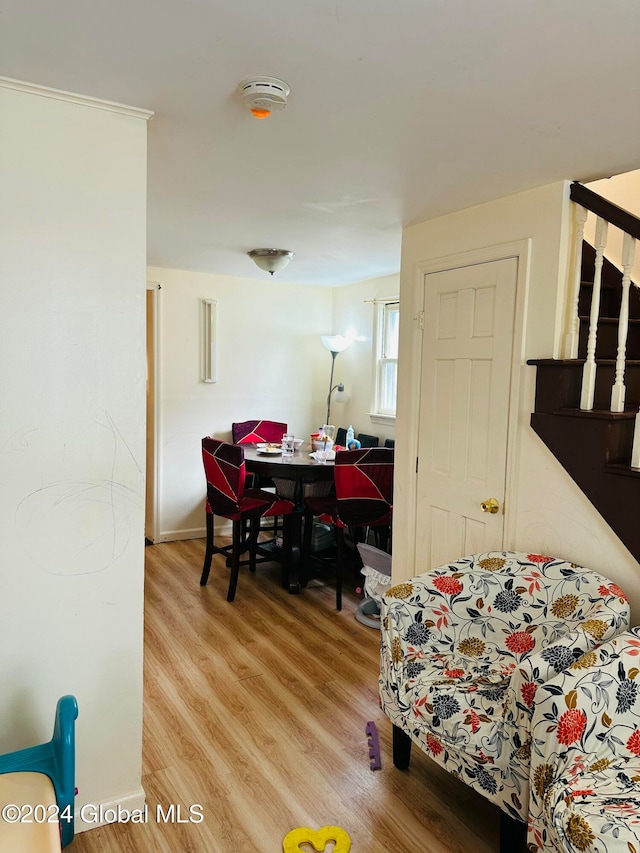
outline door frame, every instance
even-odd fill
[[[161,283],[147,280],[145,298],[145,341],[146,343],[149,323],[147,312],[147,295],[151,293],[151,322],[153,337],[152,349],[153,369],[152,385],[153,405],[149,408],[147,395],[147,405],[146,442],[148,446],[150,436],[153,443],[152,462],[152,471],[146,465],[145,482],[145,539],[153,543],[158,542],[159,528],[159,493],[160,471],[160,349],[160,299]],[[148,365],[148,349],[145,343],[145,356]],[[150,487],[151,495],[147,496]]]
[[[394,582],[414,576],[420,569],[416,562],[417,492],[418,479],[417,474],[422,372],[425,281],[426,275],[511,258],[517,258],[516,286],[510,380],[503,538],[503,548],[509,548],[514,538],[517,513],[515,484],[518,478],[519,457],[518,450],[518,426],[520,415],[520,399],[521,381],[525,360],[525,337],[528,285],[530,274],[531,238],[518,240],[435,258],[415,264],[413,271],[413,294],[403,306],[401,288],[401,339],[407,323],[411,322],[411,335],[409,347],[405,349],[405,362],[399,368],[399,379],[403,372],[406,380],[399,387],[399,399],[406,401],[402,410],[408,412],[408,421],[401,430],[401,439],[396,464],[403,463],[395,482],[400,488],[398,496],[401,511],[394,516],[394,552],[399,558],[394,564]],[[404,480],[406,487],[400,486]]]

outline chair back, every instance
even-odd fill
[[[246,473],[244,458],[244,451],[241,446],[224,442],[210,437],[202,438],[202,454],[207,486],[207,492],[208,510],[219,516],[230,517],[238,513],[240,509],[240,500],[244,492]]]
[[[273,443],[281,441],[283,434],[288,433],[288,425],[285,423],[266,420],[251,420],[243,422],[236,422],[232,423],[232,439],[234,444],[254,443],[267,442]]]
[[[339,518],[345,525],[354,526],[372,524],[383,524],[389,522],[393,500],[394,449],[377,447],[340,451],[336,452],[334,474]]]
[[[377,447],[379,446],[379,438],[380,437],[362,433],[360,433],[356,436],[358,441],[360,441],[362,448]]]

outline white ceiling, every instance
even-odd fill
[[[560,179],[590,180],[640,167],[640,76],[637,69],[640,4],[634,0],[281,0],[0,0],[0,75],[153,110],[156,114],[149,126],[149,265],[266,278],[245,254],[254,247],[291,249],[297,256],[278,279],[303,283],[338,284],[398,272],[402,226]],[[262,121],[253,118],[236,95],[239,81],[256,73],[282,78],[292,87],[287,109]]]

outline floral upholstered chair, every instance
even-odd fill
[[[625,594],[609,580],[592,571],[549,556],[516,552],[492,552],[463,558],[390,588],[382,599],[380,705],[394,725],[394,763],[401,769],[408,767],[411,743],[416,743],[431,758],[502,809],[503,814],[519,822],[527,820],[529,804],[530,732],[533,704],[539,687],[603,641],[625,631],[629,625],[629,607]],[[525,825],[504,819],[500,849],[515,852],[516,842],[505,839],[510,831],[524,844]]]
[[[635,628],[585,654],[564,671],[541,687],[537,694],[532,727],[531,793],[527,848],[531,851],[587,851],[593,853],[639,853],[640,844],[640,628]]]

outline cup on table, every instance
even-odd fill
[[[282,456],[293,456],[295,449],[295,435],[286,433],[282,436],[281,447]]]
[[[335,425],[325,424],[322,428],[324,435],[331,441],[332,445],[334,441],[336,428]]]

